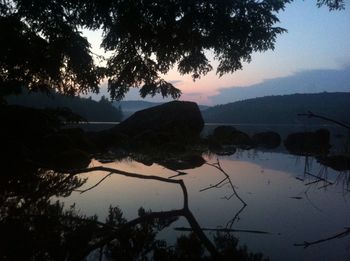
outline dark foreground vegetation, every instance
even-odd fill
[[[7,103],[11,105],[16,105],[40,109],[51,108],[49,109],[63,108],[67,108],[76,114],[80,115],[83,119],[87,121],[104,122],[118,122],[122,120],[123,116],[121,108],[113,106],[109,100],[103,96],[98,102],[93,100],[90,98],[85,98],[74,96],[70,96],[64,95],[54,92],[43,93],[41,92],[33,92],[29,93],[23,90],[21,94],[8,96],[6,98]]]

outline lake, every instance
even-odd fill
[[[239,245],[246,245],[250,251],[260,252],[271,260],[350,260],[350,235],[319,243],[305,248],[296,244],[326,239],[341,233],[350,225],[350,171],[339,172],[321,165],[312,157],[290,155],[282,147],[274,151],[240,150],[229,156],[218,156],[211,154],[204,154],[205,164],[196,168],[181,170],[181,176],[175,176],[179,173],[158,164],[146,165],[129,158],[107,163],[102,163],[96,160],[91,161],[90,167],[103,166],[140,174],[183,180],[188,192],[189,207],[202,229],[217,229],[228,228],[240,231],[231,232],[239,239]],[[154,180],[145,180],[113,174],[104,179],[99,185],[83,193],[74,192],[68,197],[59,197],[66,207],[74,204],[81,214],[90,215],[97,214],[99,220],[103,222],[107,216],[109,205],[118,206],[128,220],[137,218],[139,207],[154,211],[165,211],[182,208],[183,195],[180,187],[176,184],[170,184]],[[189,228],[189,224],[184,218],[180,218],[170,226],[161,231],[157,236],[172,244],[179,235],[186,233],[184,228]],[[78,190],[88,189],[100,182],[108,173],[97,171],[79,176],[87,179],[86,183]],[[209,230],[205,232],[210,239],[215,232]],[[221,182],[226,177],[225,172],[229,178]]]
[[[350,136],[346,130],[329,125],[232,125],[251,136],[256,132],[275,131],[290,142],[269,144],[263,149],[261,143],[214,143],[220,139],[216,135],[206,138],[217,125],[207,124],[203,130],[202,139],[186,140],[186,144],[176,143],[171,137],[165,142],[158,136],[151,142],[138,143],[125,136],[118,137],[125,140],[125,145],[84,151],[84,133],[79,130],[66,130],[52,139],[44,139],[42,149],[33,151],[10,140],[6,147],[9,153],[3,155],[4,169],[0,178],[0,242],[1,260],[49,260],[116,260],[217,260],[217,251],[228,260],[265,260],[254,254],[260,253],[271,260],[350,260],[350,166],[348,157]],[[296,140],[286,138],[288,134],[300,131],[314,131],[320,128],[330,129],[330,136],[324,139],[314,138],[322,132],[307,135],[308,139],[303,139],[304,149],[298,148]],[[81,147],[64,147],[73,141],[82,143]],[[63,138],[68,132],[74,137],[70,141]],[[111,136],[103,142],[107,144],[117,138]],[[103,122],[98,128],[112,124]],[[90,123],[85,126],[95,127]],[[32,157],[25,157],[29,152]],[[90,133],[92,139],[97,137]],[[272,139],[263,138],[267,142]]]

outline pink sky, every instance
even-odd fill
[[[220,78],[215,73],[215,61],[213,64],[214,70],[194,82],[189,75],[182,76],[175,70],[170,71],[164,78],[169,81],[173,82],[176,87],[182,90],[183,94],[181,100],[191,100],[203,104],[212,105],[212,101],[210,97],[219,93],[220,89],[236,87],[243,87],[262,82],[267,79],[270,79],[287,76],[306,70],[327,69],[340,69],[345,66],[350,64],[350,6],[348,1],[344,11],[339,11],[329,12],[327,8],[317,8],[314,1],[296,1],[287,7],[285,12],[279,14],[281,22],[278,26],[288,29],[288,33],[279,36],[275,46],[275,50],[262,53],[253,53],[252,62],[248,64],[244,64],[243,69],[232,74],[227,74]],[[101,40],[100,34],[95,32],[84,32],[92,46],[92,52],[100,54],[104,54],[99,47]],[[135,95],[135,90],[124,99],[139,99]],[[106,93],[103,89],[101,93]],[[159,101],[158,97],[155,101]]]

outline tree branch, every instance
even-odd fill
[[[233,197],[231,196],[236,196],[241,202],[244,206],[247,206],[247,204],[238,194],[232,182],[230,177],[223,169],[218,159],[217,158],[217,162],[213,164],[211,163],[206,163],[206,164],[215,168],[225,175],[225,178],[216,184],[205,188],[200,190],[201,192],[212,188],[218,188],[223,182],[227,180],[233,192],[233,194],[228,197],[226,196],[223,198],[230,199]]]
[[[129,172],[124,171],[112,168],[105,167],[101,166],[97,166],[97,167],[86,168],[84,169],[80,169],[68,171],[70,175],[75,175],[97,171],[109,172],[111,174],[116,174],[134,178],[150,180],[155,180],[164,182],[169,183],[180,185],[181,188],[184,196],[184,208],[188,208],[188,195],[187,190],[183,181],[184,180],[178,180],[170,179],[152,175],[147,175]]]
[[[331,236],[327,238],[314,241],[309,242],[305,241],[302,243],[295,243],[294,246],[303,246],[305,248],[309,247],[309,246],[321,243],[335,239],[344,237],[350,234],[350,227],[346,227],[344,231],[333,236]]]
[[[98,182],[94,185],[84,190],[75,190],[76,192],[80,192],[80,194],[82,194],[86,192],[91,190],[96,187],[103,182],[106,178],[111,176],[113,173],[110,173],[108,174]]]
[[[183,209],[164,212],[152,212],[143,216],[137,218],[124,224],[121,228],[116,231],[112,232],[107,236],[103,239],[96,243],[90,246],[84,253],[84,257],[93,251],[104,246],[106,244],[111,241],[120,233],[122,233],[122,230],[128,227],[137,225],[137,224],[158,218],[168,218],[173,217],[184,216],[187,220],[195,233],[213,257],[220,261],[221,256],[215,247],[205,234],[199,225],[197,221],[189,209],[188,204],[188,193],[185,185],[183,180],[176,180],[150,175],[145,175],[136,173],[126,172],[121,170],[105,167],[100,166],[84,169],[68,171],[70,175],[75,175],[79,174],[92,172],[97,171],[105,171],[111,173],[108,175],[115,174],[123,175],[123,176],[136,178],[143,179],[148,179],[160,181],[180,185],[183,193],[184,201]],[[95,187],[103,181],[106,177],[105,178],[92,187]]]
[[[350,130],[350,126],[339,121],[320,115],[312,113],[314,112],[308,111],[308,113],[302,113],[297,115],[300,116],[307,116],[309,118],[319,118],[327,121],[332,122],[343,127],[348,129],[349,130]]]
[[[239,232],[246,233],[263,234],[270,234],[272,233],[264,231],[256,230],[250,230],[238,229],[220,228],[200,228],[204,231],[208,231],[223,232]],[[193,231],[193,229],[192,228],[182,227],[176,227],[175,230],[180,231]]]

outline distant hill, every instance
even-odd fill
[[[125,101],[117,101],[113,102],[113,105],[119,107],[117,106],[122,106],[123,110],[128,111],[136,111],[152,107],[162,104],[163,103],[157,102],[151,102],[139,100],[129,100]]]
[[[262,82],[248,86],[240,87],[237,86],[229,88],[220,89],[216,95],[210,97],[210,100],[215,104],[225,104],[230,102],[234,102],[242,100],[273,95],[288,95],[296,93],[310,93],[333,92],[350,92],[350,64],[341,69],[324,69],[308,70],[297,72],[291,75],[263,80]]]
[[[137,111],[141,110],[160,105],[163,103],[159,102],[151,102],[139,100],[129,100],[127,101],[123,101],[113,102],[113,104],[115,107],[119,107],[120,106],[123,113],[124,119],[127,118]],[[205,110],[209,108],[209,106],[202,105],[198,105],[200,110]]]
[[[24,92],[19,95],[12,95],[6,97],[6,101],[10,104],[19,105],[27,107],[42,108],[49,108],[66,107],[70,109],[75,113],[81,116],[88,121],[105,122],[111,122],[120,121],[122,118],[122,111],[118,108],[114,107],[106,98],[102,97],[100,101],[95,101],[89,98],[74,97],[62,95],[54,92],[48,94],[39,92],[31,93]]]
[[[278,96],[269,96],[245,100],[212,107],[202,112],[205,122],[210,123],[224,123],[247,124],[292,124],[305,122],[314,123],[328,123],[317,119],[308,119],[304,117],[297,116],[298,113],[305,113],[309,111],[335,119],[345,121],[350,121],[350,92],[329,93],[325,92],[316,94],[297,94]]]

